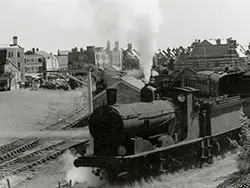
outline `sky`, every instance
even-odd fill
[[[88,45],[105,46],[106,41],[110,39],[112,46],[115,40],[120,40],[120,47],[126,48],[126,44],[130,42],[134,43],[140,46],[154,44],[154,49],[166,49],[167,47],[188,46],[196,39],[210,39],[234,37],[241,45],[247,45],[250,41],[250,17],[248,13],[250,8],[250,0],[136,0],[0,0],[0,17],[1,27],[0,44],[6,44],[11,43],[14,35],[18,36],[18,43],[27,50],[34,47],[50,52],[56,53],[58,49],[70,49],[74,47],[85,47]],[[138,43],[138,41],[146,39],[150,42],[145,43]],[[150,41],[152,38],[156,41]]]

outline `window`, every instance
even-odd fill
[[[20,52],[17,52],[17,57],[20,57]]]
[[[18,62],[18,67],[20,70],[20,62]]]
[[[11,53],[9,51],[8,53],[8,57],[11,57]]]
[[[11,53],[11,57],[14,57],[14,53],[12,51]]]
[[[38,58],[38,62],[42,62],[42,58]]]

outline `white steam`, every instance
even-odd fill
[[[89,32],[87,36],[90,43],[85,45],[95,44],[96,45],[104,45],[109,39],[113,48],[114,41],[120,41],[120,47],[126,49],[127,43],[133,43],[133,48],[138,51],[141,57],[141,64],[144,71],[146,82],[149,78],[153,55],[157,51],[156,36],[157,35],[161,20],[161,14],[159,4],[159,0],[86,0],[76,1],[76,6],[69,6],[72,10],[75,9],[74,15],[67,15],[67,19],[59,21],[61,22],[72,27],[72,23],[78,28],[82,23],[84,31],[88,30]],[[83,35],[82,37],[87,37]]]
[[[100,180],[100,178],[93,175],[91,171],[92,169],[93,168],[88,168],[82,167],[76,168],[73,163],[75,159],[77,159],[78,156],[74,154],[69,150],[68,150],[62,155],[61,159],[64,165],[64,169],[66,172],[66,181],[69,183],[71,179],[72,185],[79,184],[81,184],[83,188],[84,187],[91,186],[93,187],[98,186],[106,182]]]

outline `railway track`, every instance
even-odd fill
[[[47,132],[40,136],[36,138],[32,137],[32,135],[27,135],[23,137],[18,138],[2,145],[0,145],[0,164],[12,159],[17,156],[19,156],[26,151],[37,146],[43,137],[49,134],[50,134],[51,131],[60,130],[67,129],[65,128],[71,127],[79,122],[84,118],[83,113],[80,112],[86,111],[87,104],[84,105],[84,106],[75,112],[72,113],[65,118],[54,122],[38,130],[37,131],[37,132],[46,131],[48,131]]]
[[[41,164],[49,160],[50,160],[54,159],[60,155],[66,150],[74,146],[75,145],[88,142],[88,139],[84,139],[82,140],[76,139],[78,134],[73,137],[68,138],[64,140],[56,142],[35,150],[23,155],[21,155],[17,157],[0,164],[0,179],[6,178],[8,176],[19,173],[20,172],[33,167],[37,165]]]

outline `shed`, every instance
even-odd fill
[[[136,79],[136,81],[133,79],[129,79],[129,82],[124,79],[121,79],[109,87],[110,88],[116,88],[117,90],[117,103],[121,104],[125,104],[137,102],[140,102],[140,91],[142,87],[144,87],[145,84],[141,81]],[[106,90],[103,90],[103,91],[99,93],[95,96],[93,98],[93,108],[94,110],[99,107],[107,104],[106,94]],[[132,81],[134,80],[135,82]],[[140,84],[138,83],[141,82]]]

